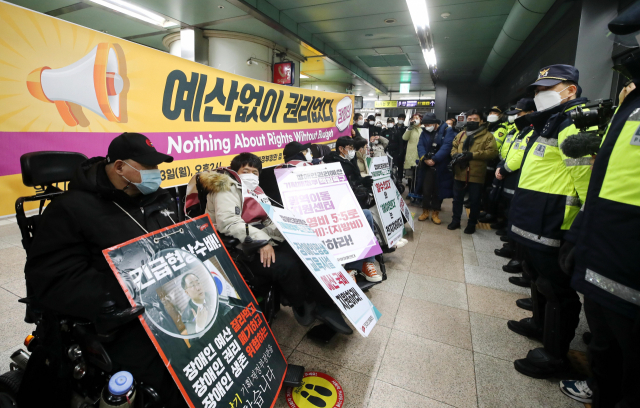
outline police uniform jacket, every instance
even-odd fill
[[[512,198],[518,185],[522,161],[527,145],[534,131],[532,126],[528,126],[512,135],[511,141],[508,135],[502,149],[505,158],[497,165],[503,177],[502,184],[502,192],[507,197]]]
[[[509,230],[509,237],[517,242],[534,249],[553,252],[558,250],[565,234],[569,229],[587,195],[587,189],[591,175],[590,164],[590,156],[577,159],[572,159],[564,155],[559,147],[568,136],[578,133],[578,129],[574,125],[567,112],[586,102],[586,98],[578,98],[557,107],[544,125],[534,123],[535,133],[525,151],[518,187],[513,198],[512,207],[518,208],[511,219],[512,224]],[[532,119],[541,112],[528,115]]]
[[[575,252],[576,265],[572,279],[572,287],[604,306],[633,319],[637,318],[640,308],[640,186],[638,175],[638,164],[640,160],[640,93],[638,88],[626,97],[614,116],[601,146],[594,164],[586,202],[567,239],[576,243]],[[636,82],[636,86],[640,88],[640,83]]]

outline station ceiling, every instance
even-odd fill
[[[309,77],[300,82],[326,81],[353,84],[355,93],[366,94],[376,89],[377,93],[398,92],[400,82],[410,82],[411,91],[432,91],[435,86],[423,56],[405,0],[127,0],[132,3],[180,22],[183,27],[193,26],[204,29],[231,31],[249,34],[265,38],[307,57],[307,61],[302,63],[301,72]],[[467,83],[476,81],[513,5],[516,0],[426,0],[437,61],[438,81],[449,83]],[[163,29],[100,6],[88,0],[9,0],[10,2],[84,26],[167,52],[162,43],[163,37],[179,28]]]

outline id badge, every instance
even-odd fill
[[[535,153],[533,154],[540,157],[544,157],[545,152],[546,148],[546,145],[538,144],[535,149],[533,153]]]

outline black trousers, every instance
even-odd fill
[[[637,390],[640,385],[640,314],[635,320],[606,308],[585,295],[584,303],[585,313],[592,335],[592,339],[588,347],[591,366],[594,377],[590,384],[593,394],[593,408],[623,408],[640,407],[640,395]]]
[[[422,164],[424,175],[423,180],[422,193],[423,199],[422,208],[424,209],[436,211],[441,211],[441,205],[443,201],[439,195],[439,187],[437,177],[437,171],[435,167],[424,164]]]
[[[453,203],[453,214],[452,219],[460,222],[465,194],[468,191],[470,203],[469,225],[476,225],[480,208],[480,199],[483,191],[484,185],[480,183],[471,183],[473,182],[465,183],[464,181],[454,180]]]
[[[543,342],[546,351],[558,358],[564,358],[575,335],[575,330],[579,323],[579,314],[582,307],[578,294],[570,285],[570,277],[561,270],[558,259],[558,251],[552,252],[546,252],[526,247],[526,258],[537,292],[534,297],[534,319],[536,323],[544,321],[545,333]],[[544,317],[535,315],[544,312]]]
[[[256,285],[268,284],[273,281],[280,289],[282,294],[289,302],[294,307],[300,306],[307,300],[312,300],[322,304],[329,305],[333,304],[332,300],[326,293],[322,287],[295,252],[286,241],[274,247],[276,261],[268,267],[264,267],[260,259],[259,253],[255,255],[248,265],[255,277]]]

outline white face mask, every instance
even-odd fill
[[[399,126],[400,124],[401,126],[404,122],[404,120],[400,119],[398,121]]]
[[[414,125],[416,125],[420,124],[420,120],[419,119],[415,119],[412,121]]]
[[[244,186],[249,190],[254,190],[259,184],[259,178],[257,175],[250,173],[245,173],[239,175],[243,185]]]
[[[487,117],[488,122],[489,122],[494,123],[492,122],[497,122],[499,120],[499,116],[494,114],[492,114]]]
[[[509,115],[508,118],[508,122],[510,123],[514,123],[515,119],[518,116],[516,115]]]
[[[359,126],[363,126],[364,124],[364,119],[361,119],[357,121],[357,123]]]
[[[349,150],[347,154],[347,158],[350,160],[354,158],[356,153],[356,151],[354,150]]]
[[[567,87],[557,92],[552,90],[542,91],[537,94],[534,98],[534,102],[536,106],[538,112],[546,110],[560,105],[565,98],[561,97],[560,93],[568,88]]]
[[[372,143],[375,145],[379,144],[378,143],[378,140],[374,140]]]
[[[369,125],[373,126],[375,123],[374,121],[369,121]]]
[[[429,132],[430,132],[434,131],[435,127],[436,126],[431,125],[433,126],[429,126],[425,127],[425,130]]]
[[[311,162],[313,159],[312,154],[307,150],[305,154],[305,157],[308,162]]]

